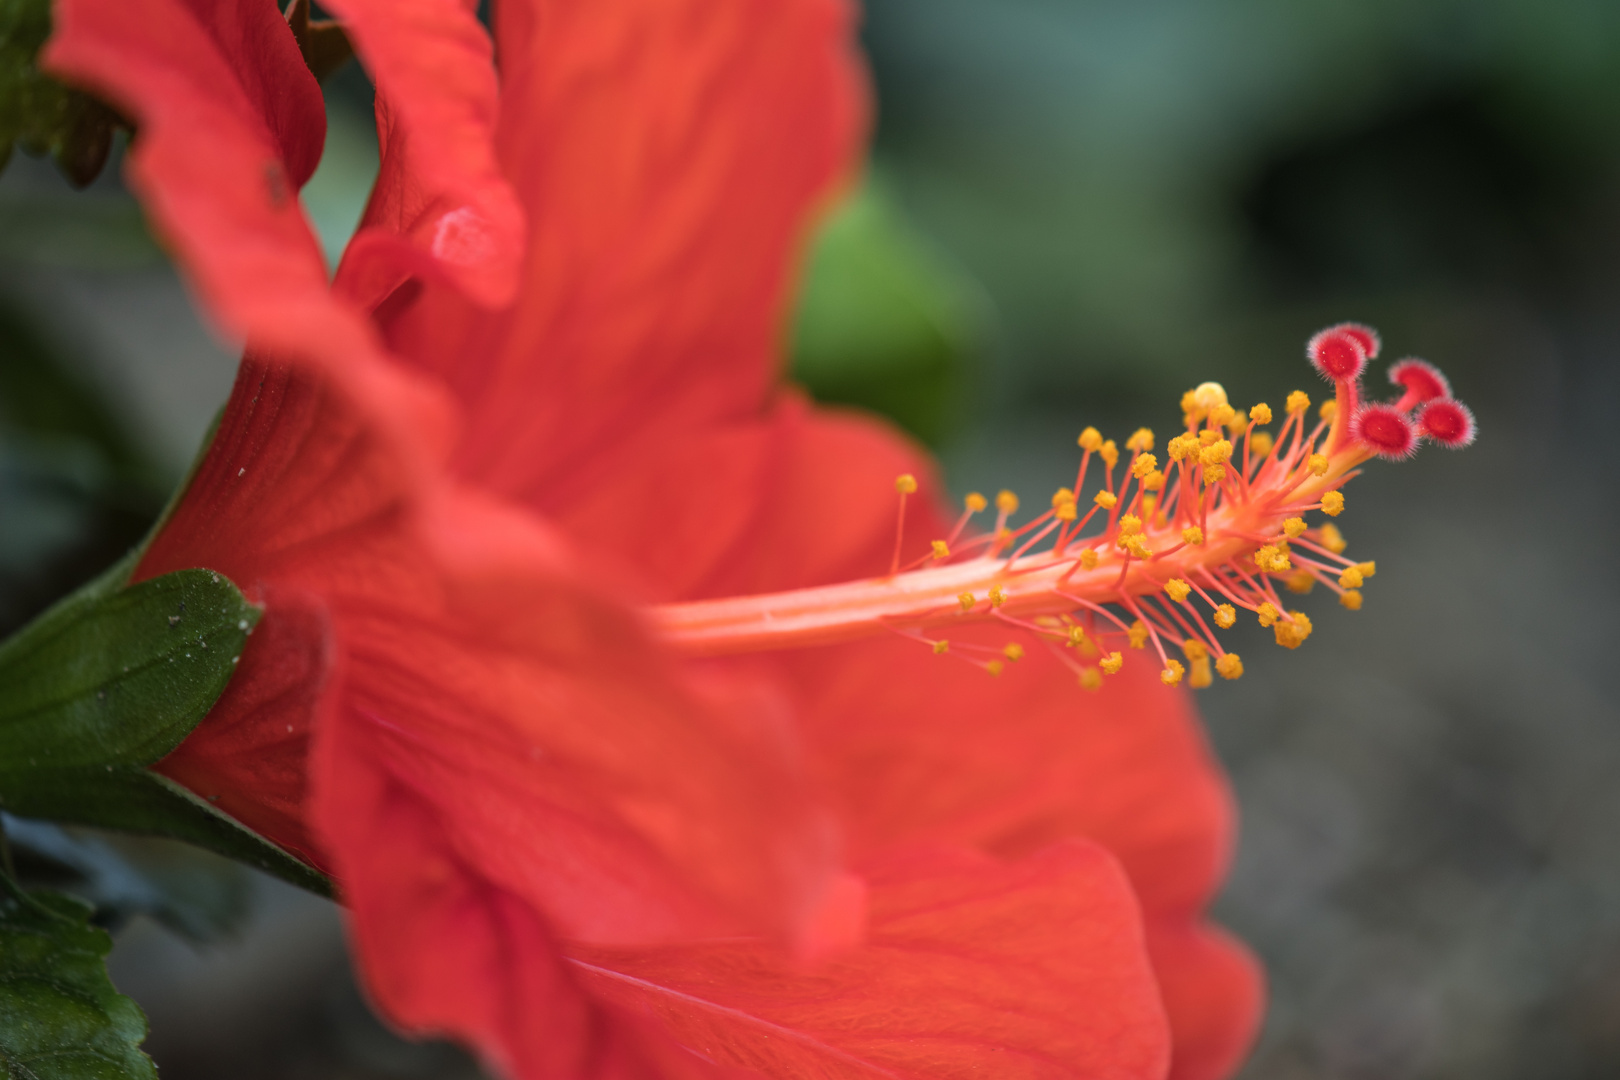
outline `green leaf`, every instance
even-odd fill
[[[123,588],[137,552],[0,645],[0,809],[20,816],[174,837],[252,865],[324,895],[332,894],[329,881],[185,789],[144,768],[167,754],[204,718],[226,686],[259,613],[224,576],[204,569],[183,570]]]
[[[49,153],[69,180],[80,187],[88,184],[99,174],[108,157],[114,130],[127,124],[111,109],[88,95],[59,83],[39,70],[36,58],[51,29],[49,0],[0,0],[0,167],[4,166],[16,142],[35,155]]]
[[[147,1031],[146,1020],[135,1003],[117,992],[107,975],[104,959],[112,944],[108,933],[88,924],[89,906],[70,898],[50,893],[24,893],[8,880],[0,879],[0,1065],[13,1080],[156,1080],[155,1066],[138,1048]]]
[[[813,240],[793,326],[793,374],[818,400],[858,405],[888,416],[927,442],[937,444],[954,426],[963,398],[968,367],[983,348],[986,305],[971,282],[937,255],[917,236],[881,185],[870,180],[829,215]]]

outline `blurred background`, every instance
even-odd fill
[[[1173,0],[870,0],[865,30],[881,110],[868,181],[824,226],[811,252],[792,333],[794,373],[819,397],[883,410],[940,451],[952,489],[1051,491],[1072,475],[1075,433],[1088,422],[1119,438],[1141,424],[1168,431],[1182,390],[1219,379],[1239,404],[1322,390],[1301,359],[1305,337],[1327,323],[1355,318],[1383,331],[1387,359],[1415,353],[1438,363],[1480,418],[1481,440],[1463,454],[1429,448],[1399,467],[1374,463],[1340,520],[1354,555],[1379,562],[1360,613],[1309,597],[1317,632],[1295,653],[1238,631],[1247,677],[1200,692],[1213,744],[1232,773],[1244,829],[1218,916],[1261,953],[1272,981],[1272,1008],[1245,1080],[1579,1079],[1620,1076],[1620,756],[1615,491],[1603,451],[1620,415],[1620,6],[1600,0]],[[150,522],[228,390],[235,355],[201,324],[112,167],[77,193],[49,162],[17,153],[0,179],[0,631],[9,631],[123,552]],[[121,931],[112,974],[150,1013],[150,1050],[168,1077],[473,1077],[477,1072],[450,1048],[400,1044],[370,1018],[346,971],[338,916],[327,903],[175,849],[11,823],[33,866],[99,897]],[[304,200],[332,253],[353,228],[377,162],[364,75],[352,64],[329,81],[327,155]]]

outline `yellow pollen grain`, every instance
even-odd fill
[[[1123,662],[1122,654],[1118,651],[1113,651],[1099,661],[1099,666],[1103,672],[1110,675],[1117,674],[1121,669]]]
[[[1190,585],[1182,579],[1172,578],[1165,585],[1165,592],[1174,601],[1178,603],[1184,603],[1191,591]]]
[[[1124,514],[1118,522],[1118,528],[1121,534],[1126,535],[1134,534],[1142,532],[1143,522],[1141,518],[1131,514]]]
[[[1140,480],[1148,477],[1157,470],[1157,460],[1155,455],[1151,453],[1144,453],[1136,458],[1131,467],[1132,475]]]
[[[1253,434],[1250,439],[1250,452],[1253,456],[1263,458],[1270,454],[1275,441],[1269,432],[1259,431]]]
[[[1296,390],[1290,393],[1287,398],[1285,407],[1287,412],[1291,414],[1302,412],[1308,408],[1310,403],[1309,397],[1305,392]]]
[[[1310,593],[1316,585],[1316,578],[1308,570],[1300,569],[1289,575],[1284,582],[1285,586],[1290,592],[1302,595]]]
[[[1095,494],[1094,499],[1095,504],[1105,509],[1112,509],[1117,505],[1118,499],[1113,493],[1105,490],[1100,490]]]
[[[993,677],[999,677],[1002,673],[1004,669],[1004,665],[1002,661],[998,660],[992,660],[985,664],[986,671]]]
[[[1307,461],[1307,467],[1308,471],[1319,477],[1326,475],[1329,465],[1329,460],[1325,455],[1318,453],[1310,455]]]
[[[1338,580],[1341,587],[1348,589],[1358,589],[1363,585],[1364,577],[1359,568],[1354,565],[1345,569],[1340,575]]]
[[[908,473],[897,476],[894,483],[896,491],[904,496],[915,493],[918,487],[916,477]]]
[[[1309,618],[1302,612],[1290,610],[1289,614],[1293,621],[1278,621],[1273,628],[1277,644],[1290,649],[1296,649],[1309,637],[1313,629]]]
[[[1147,491],[1161,491],[1165,482],[1165,474],[1161,471],[1155,469],[1142,479],[1141,486]],[[1146,507],[1148,500],[1144,500],[1144,507]]]
[[[1128,630],[1128,635],[1130,647],[1139,650],[1145,648],[1149,637],[1148,627],[1140,620],[1135,620]]]
[[[1181,461],[1193,453],[1200,443],[1196,437],[1187,435],[1173,437],[1167,444],[1167,450],[1171,459],[1175,461]]]
[[[988,594],[988,600],[992,607],[998,608],[1004,604],[1007,598],[1006,595],[999,585],[991,587]]]
[[[1321,545],[1334,554],[1340,554],[1347,548],[1347,542],[1338,528],[1333,523],[1324,523],[1319,530],[1319,537]]]
[[[1080,564],[1083,569],[1088,570],[1095,569],[1098,564],[1099,558],[1097,550],[1088,548],[1082,551],[1080,555]]]
[[[1234,606],[1230,604],[1221,604],[1216,608],[1213,618],[1217,626],[1223,629],[1228,629],[1236,623],[1236,611]]]
[[[1203,530],[1198,526],[1190,526],[1182,530],[1182,536],[1183,542],[1189,545],[1194,546],[1202,545],[1205,540]]]
[[[1003,489],[997,494],[995,502],[998,511],[1009,515],[1017,511],[1019,504],[1018,496],[1010,490]]]
[[[943,639],[933,642],[933,652],[937,655],[946,653],[949,649],[949,641]]]
[[[1191,663],[1188,680],[1188,684],[1191,688],[1198,689],[1210,686],[1213,681],[1210,659],[1206,656]]]
[[[1239,678],[1243,673],[1243,665],[1238,654],[1228,652],[1216,660],[1215,667],[1218,673],[1224,678],[1230,680]]]
[[[1126,551],[1134,557],[1143,560],[1151,558],[1153,553],[1146,545],[1145,537],[1140,534],[1127,534],[1117,537],[1116,544],[1122,550]]]
[[[1359,570],[1363,578],[1369,578],[1376,575],[1376,563],[1373,561],[1366,561],[1357,564],[1356,568]],[[1330,528],[1333,526],[1329,525],[1324,528]]]
[[[1094,667],[1082,667],[1079,673],[1079,682],[1083,689],[1093,692],[1100,690],[1103,682],[1102,674]]]
[[[1208,418],[1211,427],[1225,427],[1232,423],[1236,415],[1236,411],[1230,404],[1224,403],[1212,409]]]
[[[1147,452],[1153,450],[1155,445],[1155,436],[1151,430],[1144,427],[1138,429],[1128,438],[1125,445],[1127,450],[1139,452]]]
[[[1337,516],[1343,512],[1345,504],[1344,494],[1338,491],[1330,491],[1323,495],[1321,501],[1321,507],[1324,513],[1330,516]]]
[[[1208,656],[1208,650],[1203,642],[1195,638],[1188,638],[1182,642],[1182,649],[1188,661],[1195,662]]]
[[[1118,448],[1113,440],[1105,440],[1099,452],[1101,457],[1108,469],[1112,470],[1118,462],[1119,454]]]
[[[1301,517],[1289,517],[1283,523],[1283,530],[1288,539],[1296,539],[1306,531],[1307,525]]]
[[[1010,661],[1015,662],[1021,660],[1025,654],[1023,647],[1017,643],[1008,643],[1003,650],[1003,655]]]
[[[985,496],[978,492],[972,492],[967,495],[964,500],[965,509],[971,513],[977,513],[985,510],[988,504]]]
[[[1261,604],[1257,610],[1259,624],[1263,627],[1270,627],[1277,622],[1280,614],[1277,608],[1268,601]]]
[[[1185,669],[1181,662],[1171,659],[1166,661],[1166,666],[1160,674],[1161,681],[1164,685],[1171,686],[1177,685],[1181,682]]]
[[[1217,484],[1224,480],[1226,475],[1226,467],[1222,464],[1208,464],[1203,467],[1203,478],[1206,484]]]
[[[1339,600],[1340,605],[1348,610],[1359,611],[1363,603],[1363,595],[1358,589],[1349,589],[1340,595]]]
[[[931,557],[936,560],[941,560],[949,557],[951,553],[945,540],[935,540],[931,541],[932,554]]]
[[[957,597],[959,603],[963,612],[969,611],[976,605],[976,600],[971,592],[964,592]]]
[[[1198,442],[1201,447],[1208,447],[1220,441],[1220,432],[1207,429],[1198,434]]]
[[[1221,464],[1229,460],[1233,450],[1233,445],[1229,440],[1221,439],[1205,447],[1201,452],[1200,457],[1201,462],[1206,465]]]
[[[1085,451],[1094,452],[1100,449],[1103,441],[1100,432],[1094,427],[1087,426],[1078,438],[1078,445]]]
[[[1267,403],[1258,403],[1249,410],[1249,419],[1259,425],[1269,424],[1272,420],[1272,411]]]

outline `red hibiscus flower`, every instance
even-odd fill
[[[462,0],[331,0],[376,83],[383,166],[367,212],[331,286],[295,194],[317,162],[324,133],[321,95],[271,0],[60,0],[48,64],[115,100],[140,125],[127,175],[212,317],[249,344],[236,387],[207,453],[137,574],[201,565],[227,574],[267,611],[224,698],[160,769],[335,877],[351,912],[357,960],[380,1009],[403,1029],[460,1037],[511,1076],[1074,1076],[1212,1078],[1229,1073],[1251,1037],[1261,997],[1253,963],[1200,918],[1230,847],[1231,809],[1183,694],[1135,663],[1086,695],[1061,650],[1036,650],[1002,680],[945,658],[855,612],[827,629],[839,582],[869,583],[892,559],[895,475],[923,478],[903,508],[908,562],[944,534],[927,460],[878,422],[813,408],[778,382],[778,342],[794,257],[812,213],[851,168],[865,108],[849,13],[838,0],[509,0],[496,6],[496,50]],[[821,587],[818,630],[779,642],[736,621],[751,597]],[[999,619],[1050,617],[967,583],[957,654],[1003,648]]]

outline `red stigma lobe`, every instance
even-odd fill
[[[1395,407],[1402,412],[1409,411],[1413,406],[1438,399],[1452,397],[1448,379],[1434,366],[1418,358],[1408,358],[1397,362],[1390,367],[1388,377],[1391,383],[1404,389],[1405,393]]]
[[[1418,415],[1418,425],[1422,435],[1445,447],[1456,449],[1468,446],[1474,441],[1476,434],[1476,423],[1470,410],[1460,402],[1448,399],[1430,402]]]
[[[1417,431],[1406,415],[1394,406],[1386,404],[1370,404],[1361,409],[1352,421],[1351,436],[1378,456],[1390,460],[1400,460],[1411,456],[1417,446]]]
[[[1324,379],[1334,382],[1358,378],[1370,357],[1376,354],[1378,343],[1377,336],[1370,329],[1354,324],[1342,324],[1321,331],[1310,339],[1307,348],[1308,358]]]

